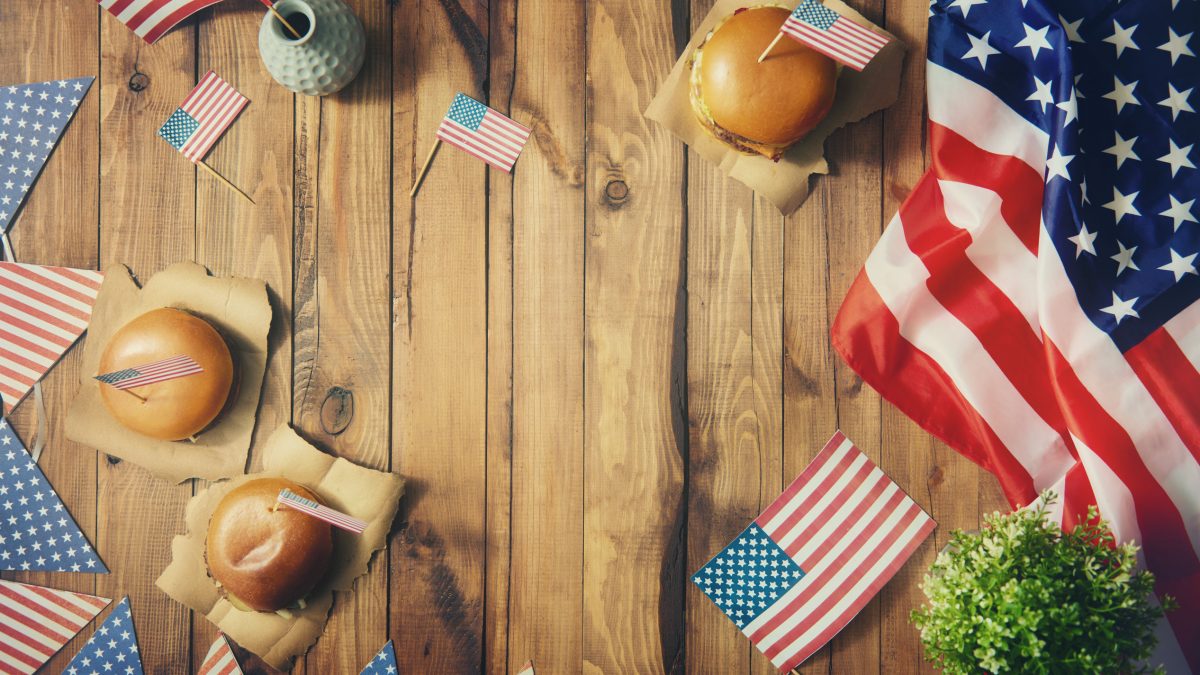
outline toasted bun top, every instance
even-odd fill
[[[319,502],[319,497],[303,486],[283,478],[262,478],[249,481],[229,492],[214,511],[208,526],[206,545],[206,557],[211,576],[222,586],[235,604],[241,603],[253,610],[270,612],[288,607],[307,595],[328,571],[333,549],[331,525],[288,507],[276,505],[278,493],[286,488],[305,498]]]
[[[101,397],[111,414],[125,427],[150,437],[166,440],[181,440],[199,433],[214,421],[225,407],[234,384],[234,363],[228,346],[220,334],[207,322],[187,312],[171,308],[161,308],[146,313],[129,322],[113,335],[100,359],[100,374],[145,365],[180,355],[190,356],[203,368],[203,372],[131,389],[146,402],[112,386],[99,383]]]
[[[804,136],[824,118],[833,103],[836,86],[837,70],[834,61],[786,36],[780,40],[761,64],[756,59],[778,34],[789,13],[784,7],[762,6],[737,11],[717,27],[702,47],[702,57],[699,63],[699,95],[712,120],[721,127],[753,142],[781,146],[790,145]]]

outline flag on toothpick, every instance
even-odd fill
[[[360,671],[360,675],[395,675],[398,671],[398,666],[393,644],[393,642],[389,640],[370,662]]]
[[[143,672],[134,624],[130,609],[129,598],[125,597],[89,639],[83,648],[68,665],[64,673],[68,675],[89,675],[93,673],[119,675],[143,675]]]
[[[112,601],[106,598],[26,584],[0,580],[0,672],[8,674],[30,675],[40,668],[104,608]]]
[[[280,493],[277,498],[277,502],[288,507],[324,521],[334,526],[360,535],[367,526],[366,522],[310,500],[304,498],[285,488]]]
[[[778,668],[785,671],[795,668],[839,632],[904,564],[937,524],[923,510],[839,431],[794,482],[747,528],[693,577],[693,581]]]
[[[100,5],[137,35],[148,43],[154,43],[163,35],[184,20],[202,9],[215,4],[221,0],[98,0]]]
[[[78,78],[0,87],[0,235],[7,233],[27,195],[94,80],[93,76]]]
[[[194,163],[199,163],[248,103],[248,99],[211,69],[158,131],[161,136]]]
[[[95,376],[94,379],[119,389],[126,390],[175,379],[203,372],[203,368],[191,357],[186,355],[179,355],[151,363]]]
[[[862,71],[875,55],[888,43],[889,39],[843,16],[815,0],[803,0],[787,19],[781,28],[781,32],[815,50],[857,71]]]
[[[0,571],[31,571],[109,573],[99,558],[53,488],[5,419],[0,418]]]
[[[0,391],[1,411],[7,415],[73,344],[88,327],[93,306],[103,278],[101,273],[89,270],[0,262]]]
[[[219,632],[209,649],[197,675],[244,675],[240,667],[226,637]]]
[[[437,132],[438,139],[455,146],[499,169],[510,172],[530,135],[530,129],[462,93],[457,93]]]

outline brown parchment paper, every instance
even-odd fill
[[[269,331],[272,313],[263,280],[213,277],[199,264],[182,261],[152,276],[140,290],[125,266],[108,270],[95,304],[85,345],[80,390],[70,407],[66,421],[66,437],[147,468],[154,475],[176,483],[194,477],[217,479],[244,474],[266,367]],[[100,383],[94,380],[102,353],[113,334],[131,320],[148,311],[163,307],[175,307],[191,312],[217,326],[234,352],[240,380],[236,401],[211,427],[198,435],[196,441],[171,442],[150,438],[125,428],[112,417],[100,398]]]
[[[905,47],[900,41],[839,0],[825,0],[824,4],[842,15],[892,39],[861,73],[848,68],[840,68],[834,105],[824,121],[799,142],[789,148],[777,163],[761,155],[748,155],[733,150],[710,135],[696,119],[689,100],[690,72],[689,61],[696,47],[703,42],[711,29],[723,19],[741,7],[770,4],[769,0],[718,0],[707,15],[644,113],[647,118],[657,121],[704,158],[717,165],[727,174],[768,198],[785,216],[794,212],[809,195],[809,177],[813,174],[826,174],[830,170],[824,156],[824,142],[836,129],[890,106],[897,99]]]
[[[368,469],[322,452],[299,437],[289,426],[283,425],[272,434],[263,448],[263,471],[215,484],[191,499],[185,510],[186,535],[176,535],[172,542],[172,560],[155,584],[176,601],[202,614],[237,643],[256,654],[277,669],[286,670],[295,657],[307,651],[323,631],[333,600],[333,591],[350,592],[356,579],[366,573],[373,554],[384,547],[403,492],[404,481],[400,475]],[[239,611],[223,598],[214,581],[209,577],[204,555],[207,524],[220,501],[229,491],[250,480],[266,476],[283,477],[300,483],[315,491],[326,505],[369,523],[361,536],[334,528],[334,555],[330,573],[308,597],[304,609],[291,610],[291,619],[272,613]]]

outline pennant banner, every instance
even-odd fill
[[[219,633],[208,651],[203,663],[198,671],[197,675],[244,675],[225,636]]]
[[[0,418],[0,571],[34,571],[108,573],[108,569],[98,557],[54,490],[6,421]]]
[[[398,667],[393,642],[389,640],[371,661],[360,671],[360,675],[395,675],[398,671]]]
[[[73,658],[64,672],[69,675],[89,675],[93,673],[119,675],[144,675],[128,597],[125,597],[89,639],[82,650]]]
[[[40,668],[104,608],[112,601],[106,598],[32,585],[0,580],[0,646],[0,672],[24,675],[32,674]]]
[[[139,37],[149,43],[153,43],[181,22],[197,12],[214,4],[221,0],[99,0],[99,5],[123,23]]]

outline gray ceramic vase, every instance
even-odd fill
[[[268,71],[276,81],[291,91],[312,96],[324,96],[340,90],[355,78],[363,65],[366,46],[365,31],[361,22],[343,0],[279,0],[274,8],[302,34],[299,40],[268,11],[260,25],[259,42],[260,55]]]

